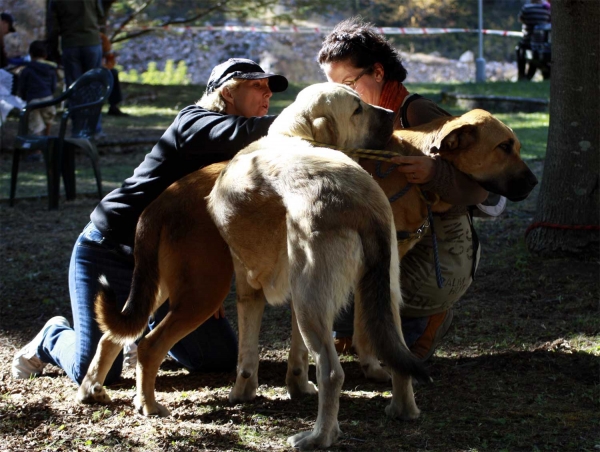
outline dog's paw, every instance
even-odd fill
[[[237,377],[236,382],[229,395],[229,402],[233,404],[250,402],[256,398],[256,393],[258,386],[258,379],[256,373],[244,372],[240,372]]]
[[[318,392],[316,385],[312,382],[306,378],[288,377],[286,380],[286,385],[288,393],[291,399],[296,399],[316,395]]]
[[[256,397],[256,390],[244,390],[248,388],[239,389],[236,384],[229,394],[229,402],[232,404],[245,403],[253,401]]]
[[[88,383],[84,382],[79,388],[77,394],[77,400],[81,403],[95,403],[110,404],[112,401],[110,397],[107,393],[103,385],[97,382],[93,383]]]
[[[361,366],[361,367],[366,378],[369,380],[380,383],[388,383],[391,379],[391,375],[378,363],[374,364],[366,364]]]
[[[413,399],[412,403],[408,403],[404,406],[400,406],[393,401],[385,408],[385,412],[387,416],[392,418],[404,420],[413,420],[418,419],[420,415],[420,411],[417,407]]]
[[[338,438],[342,434],[336,421],[336,426],[332,431],[316,433],[315,431],[309,431],[301,432],[288,438],[287,441],[289,445],[300,450],[310,450],[320,448],[322,449],[330,447]]]
[[[137,395],[134,399],[134,405],[137,411],[141,414],[147,417],[150,416],[166,417],[170,416],[170,412],[167,408],[155,401],[151,404],[142,404]]]

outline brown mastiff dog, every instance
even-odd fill
[[[123,343],[142,334],[149,316],[166,298],[170,297],[170,314],[156,329],[140,342],[138,355],[136,407],[144,414],[168,415],[168,410],[155,401],[154,384],[159,365],[172,345],[199,325],[218,309],[229,290],[233,267],[229,250],[207,212],[205,199],[226,162],[209,166],[187,176],[171,186],[147,208],[140,219],[136,240],[136,269],[127,308],[120,314],[107,298],[108,288],[99,294],[97,305],[98,318],[106,333],[100,343],[94,360],[78,392],[78,400],[86,402],[111,402],[102,384]],[[483,184],[494,184],[495,191],[514,199],[526,196],[533,186],[534,177],[519,157],[519,142],[508,128],[485,112],[477,111],[470,119],[474,124],[453,117],[432,127],[398,132],[389,148],[405,155],[435,152],[459,165],[464,164],[469,173]],[[357,101],[357,96],[351,94],[355,108],[342,104],[341,110],[351,113],[348,119],[325,120],[333,115],[323,110],[323,104],[338,104],[326,95],[311,99],[300,98],[278,118],[272,133],[286,137],[293,136],[348,148],[382,146],[356,139],[357,134],[373,132],[373,124],[364,120],[363,113],[368,106]],[[257,328],[248,329],[242,321],[240,325],[240,354],[236,383],[230,394],[231,402],[254,399],[258,387]],[[286,381],[291,397],[317,392],[307,377],[308,353],[293,312],[292,344]],[[400,200],[391,204],[396,230],[414,231],[424,224],[426,206],[418,190],[412,187]],[[260,290],[246,284],[237,290],[241,320],[247,313],[260,322],[264,303]],[[395,391],[387,414],[410,418],[419,416],[410,386],[403,383],[404,392]],[[291,442],[323,446],[337,437],[337,420],[329,414],[327,425],[317,422],[321,430],[302,434]],[[406,181],[401,173],[393,171],[388,178],[376,180],[389,197],[405,187]],[[369,326],[362,322],[357,329],[361,351],[379,364],[365,331]],[[373,172],[375,161],[362,159],[359,164],[369,172]],[[388,330],[397,332],[395,316]],[[344,160],[343,165],[353,173],[357,170]],[[407,242],[400,250],[402,255],[412,244]],[[181,275],[191,274],[195,277],[181,281]],[[352,125],[353,116],[357,116],[359,124]],[[477,131],[485,126],[486,135]],[[478,163],[471,164],[470,154]],[[342,385],[337,378],[334,386]],[[440,202],[435,208],[444,208]]]
[[[414,155],[436,155],[451,162],[460,171],[469,175],[487,190],[504,196],[513,201],[519,201],[525,199],[537,183],[537,179],[520,156],[521,144],[512,130],[487,111],[476,109],[457,117],[441,117],[427,124],[412,128],[395,131],[386,148],[391,154]],[[413,231],[422,231],[428,225],[427,210],[427,202],[417,185],[412,186],[402,197],[392,203],[396,229],[409,237],[398,243],[400,259],[415,245],[422,235]],[[393,170],[388,177],[380,178],[377,173],[385,174],[389,172],[391,164],[385,163],[376,171],[377,162],[363,152],[357,151],[357,155],[368,156],[360,159],[361,166],[374,176],[390,200],[399,192],[399,187],[405,187],[408,182],[403,174]],[[368,351],[363,342],[361,329],[355,328],[353,343],[357,351],[361,367],[367,378],[379,381],[387,381],[391,376],[382,368],[376,356]],[[449,209],[451,204],[438,200],[431,204],[432,212],[443,212]],[[426,199],[434,199],[430,194]]]

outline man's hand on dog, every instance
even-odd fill
[[[435,174],[434,159],[427,156],[397,156],[390,159],[393,163],[398,164],[398,171],[405,174],[409,182],[420,184],[426,183],[432,180]]]

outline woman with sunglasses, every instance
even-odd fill
[[[444,160],[425,157],[396,157],[391,160],[399,165],[398,171],[405,173],[410,183],[421,184],[421,189],[437,193],[442,200],[454,205],[449,212],[434,216],[433,224],[437,239],[440,266],[444,283],[442,288],[437,287],[431,227],[424,237],[401,261],[402,326],[405,339],[414,354],[425,361],[431,356],[450,326],[453,316],[452,306],[466,291],[470,285],[479,259],[478,245],[467,206],[483,203],[489,194],[473,180]],[[419,126],[448,113],[426,98],[410,93],[403,83],[407,74],[397,50],[370,25],[357,18],[352,18],[338,24],[325,39],[318,54],[317,60],[329,81],[344,84],[352,88],[368,103],[395,111],[395,129]],[[353,309],[351,307],[338,318],[334,327],[338,352],[350,349],[353,329]]]

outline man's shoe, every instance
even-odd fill
[[[453,313],[452,308],[444,312],[430,316],[427,325],[423,333],[410,348],[411,352],[422,361],[428,360],[433,354],[450,328],[453,318]]]
[[[17,352],[14,356],[12,364],[12,377],[15,379],[29,379],[30,377],[39,375],[47,364],[41,361],[37,355],[37,351],[43,340],[46,332],[51,326],[58,325],[62,325],[66,327],[71,327],[66,318],[57,315],[49,320],[31,342]]]
[[[124,116],[122,117],[130,116],[129,114],[122,111],[117,107],[115,106],[110,106],[107,113],[108,115],[117,116]]]

